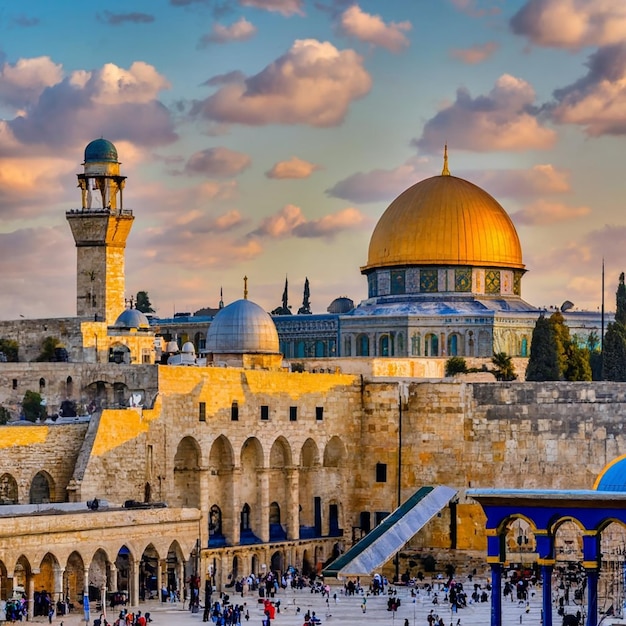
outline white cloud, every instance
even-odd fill
[[[240,5],[253,7],[271,12],[276,12],[286,16],[297,14],[298,15],[304,15],[303,6],[303,0],[239,0]]]
[[[216,147],[194,153],[188,160],[185,165],[184,169],[187,174],[200,174],[210,177],[226,178],[235,176],[250,166],[251,162],[249,155],[223,147]]]
[[[276,163],[265,175],[271,179],[299,179],[308,178],[312,173],[320,168],[318,165],[299,158],[295,156],[288,160]]]
[[[621,0],[529,0],[511,19],[512,30],[517,34],[525,36],[537,45],[576,50],[584,46],[603,46],[622,42],[626,37],[626,4]]]
[[[571,190],[570,179],[570,171],[555,167],[551,164],[538,164],[529,169],[501,170],[487,170],[473,171],[467,178],[487,190],[497,198],[505,197],[524,198],[542,195],[567,193]]]
[[[427,152],[439,152],[447,141],[456,149],[463,149],[475,151],[513,151],[550,148],[556,140],[556,132],[541,125],[536,117],[529,111],[535,99],[535,92],[531,85],[524,80],[505,73],[497,80],[495,85],[488,95],[472,98],[467,90],[463,88],[458,90],[455,102],[447,106],[424,124],[422,136],[414,141],[414,145]]]
[[[53,62],[48,56],[20,59],[14,64],[4,63],[0,71],[0,100],[16,107],[23,107],[37,100],[45,88],[49,87],[58,83],[62,80],[63,74],[62,66]]]
[[[257,33],[257,28],[249,21],[242,17],[239,20],[228,26],[217,23],[213,24],[212,31],[208,34],[203,36],[200,41],[200,46],[203,47],[211,43],[223,44],[233,41],[244,41],[253,37]]]
[[[340,51],[330,43],[310,39],[296,41],[290,50],[257,74],[244,80],[240,79],[237,74],[230,74],[230,81],[219,88],[217,92],[201,102],[196,102],[192,110],[192,115],[197,115],[219,122],[255,125],[276,124],[305,124],[321,127],[335,126],[342,122],[352,101],[361,98],[369,92],[372,82],[370,76],[363,66],[362,58],[351,50]]]
[[[372,45],[382,47],[394,53],[398,53],[409,45],[409,41],[404,33],[410,31],[412,27],[409,21],[385,23],[380,15],[374,15],[364,12],[356,3],[343,12],[338,18],[338,27],[341,33],[347,36]]]
[[[491,41],[483,44],[473,46],[469,48],[461,49],[452,49],[450,53],[452,57],[457,59],[467,64],[477,64],[482,62],[489,58],[497,51],[499,46],[496,42]]]

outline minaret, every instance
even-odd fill
[[[90,142],[85,149],[83,173],[77,175],[82,197],[81,209],[66,212],[66,218],[71,228],[77,249],[77,316],[113,324],[125,307],[125,246],[134,219],[132,211],[123,209],[123,191],[126,177],[121,175],[116,147],[111,142],[102,138]]]

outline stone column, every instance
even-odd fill
[[[165,563],[165,569],[167,566],[167,562],[163,559],[158,559],[157,562],[157,573],[156,571],[157,589],[158,597],[159,601],[162,601],[162,594],[161,590],[163,586],[163,566]]]
[[[288,540],[299,540],[299,503],[300,499],[299,492],[299,471],[297,467],[291,467],[286,470],[287,511],[287,526],[286,531]]]
[[[133,560],[129,564],[129,598],[131,606],[137,607],[139,603],[139,568],[137,562]]]
[[[181,599],[181,601],[184,596],[185,581],[184,568],[184,561],[178,560],[176,564],[176,574],[178,591]]]
[[[110,570],[109,587],[110,592],[118,592],[118,571],[115,563],[111,562],[109,565]]]
[[[223,531],[230,545],[238,545],[240,542],[240,518],[241,506],[239,485],[241,484],[241,477],[242,473],[241,468],[234,468],[231,473],[231,481],[232,497],[231,510],[228,516],[228,520],[223,520]]]
[[[60,566],[56,566],[54,570],[54,590],[53,599],[55,602],[63,598],[63,576],[66,568]]]
[[[27,620],[32,621],[34,614],[34,600],[35,580],[35,576],[39,571],[32,570],[30,574],[27,579],[27,587],[26,591],[27,595]]]
[[[492,585],[491,606],[491,626],[502,626],[502,592],[501,587],[502,567],[500,561],[490,561]]]
[[[270,502],[269,489],[269,471],[265,468],[257,470],[257,492],[260,497],[256,500],[260,506],[259,517],[259,526],[257,530],[259,537],[263,543],[269,542],[270,538],[269,515]]]

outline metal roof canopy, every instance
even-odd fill
[[[457,491],[447,486],[426,486],[421,488],[392,513],[383,520],[379,525],[322,571],[323,576],[367,576],[379,568],[401,549],[405,544],[456,496]]]

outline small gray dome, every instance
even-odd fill
[[[124,310],[118,317],[114,324],[115,327],[120,328],[149,328],[149,321],[143,312],[133,308]]]
[[[166,352],[169,353],[178,353],[179,351],[179,347],[177,342],[175,341],[169,341],[166,346]]]
[[[195,348],[193,343],[188,341],[183,344],[181,352],[187,354],[195,354]]]
[[[354,302],[350,298],[346,297],[340,297],[333,300],[327,308],[327,312],[333,314],[342,314],[347,313],[353,309],[354,309]]]
[[[206,351],[216,354],[253,354],[257,353],[272,354],[279,354],[279,340],[275,324],[270,315],[258,305],[248,299],[240,299],[221,309],[215,317],[208,330],[206,340]]]

